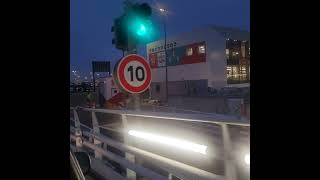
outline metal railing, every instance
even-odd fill
[[[232,148],[228,125],[251,126],[247,123],[239,122],[233,118],[228,119],[228,116],[215,116],[213,120],[206,114],[199,119],[192,117],[184,117],[175,115],[169,116],[166,113],[146,114],[139,112],[118,110],[96,109],[76,107],[72,107],[69,109],[73,111],[73,116],[69,119],[74,122],[74,127],[70,126],[70,131],[71,149],[78,150],[88,148],[94,151],[94,158],[95,162],[99,162],[95,166],[98,173],[108,179],[136,179],[138,174],[149,179],[170,179],[174,176],[186,180],[200,180],[219,179],[236,180],[235,164],[231,154],[232,152]],[[147,117],[164,119],[176,121],[186,121],[211,123],[220,125],[222,129],[223,147],[225,154],[223,158],[225,162],[225,176],[218,175],[162,156],[131,146],[128,142],[128,136],[126,132],[129,117]],[[121,130],[99,125],[96,113],[100,113],[120,115],[120,120],[123,126],[124,130]],[[137,162],[135,162],[135,157],[150,161],[151,162],[167,172],[169,176],[165,176],[143,166]],[[119,164],[126,169],[126,176],[122,176],[103,163],[104,157]],[[78,114],[78,110],[86,111],[91,113],[92,128],[81,123]],[[123,143],[104,135],[100,133],[100,128],[122,134],[124,138]],[[109,145],[125,153],[124,158],[108,150]]]
[[[141,108],[142,110],[146,110],[156,112],[163,112],[182,113],[189,113],[196,114],[209,115],[213,115],[218,113],[210,112],[206,112],[194,110],[188,109],[179,108],[174,106],[157,105],[149,104],[145,104],[147,105],[142,105]],[[240,114],[241,106],[239,103],[238,107],[234,108],[235,109],[231,109],[228,106],[226,110],[224,110],[225,113],[231,116],[237,116],[238,118],[242,118],[246,120],[247,120],[247,117],[241,117],[241,112]],[[219,109],[214,110],[217,112],[218,110]],[[238,113],[234,113],[237,112],[238,110]],[[234,98],[236,98],[235,96]],[[239,99],[241,99],[240,97]]]

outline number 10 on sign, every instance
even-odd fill
[[[150,85],[151,81],[151,70],[150,66],[144,58],[138,55],[134,54],[125,57],[121,59],[116,68],[116,76],[118,84],[126,91],[130,93],[140,93],[148,89]]]

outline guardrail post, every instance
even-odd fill
[[[75,108],[74,110],[73,108],[74,117],[75,125],[75,129],[76,143],[76,147],[81,148],[82,146],[82,132],[80,126],[80,122],[79,117],[77,113],[77,109],[76,111],[77,108]]]
[[[77,113],[76,109],[77,108],[73,109],[74,116],[75,126],[76,129],[80,129],[80,122],[79,117]]]
[[[82,139],[82,131],[80,129],[76,129],[75,131],[76,141],[76,147],[81,148],[82,146],[82,142],[83,144]]]
[[[94,111],[92,111],[92,119],[93,133],[96,134],[100,134],[100,130],[98,121],[96,115]],[[93,144],[94,144],[99,147],[101,147],[102,142],[98,140],[95,138],[93,138]],[[95,158],[100,159],[102,159],[102,154],[99,152],[95,150],[94,152],[95,156]]]
[[[231,151],[232,153],[232,147],[231,140],[227,124],[223,124],[221,125],[222,127],[223,143],[225,155],[224,159],[225,171],[226,180],[236,180],[236,171],[235,166],[233,161]]]
[[[121,114],[123,115],[121,115],[123,126],[125,131],[124,138],[124,144],[129,145],[130,145],[130,143],[129,138],[127,133],[128,131],[127,119],[126,115]],[[127,176],[128,179],[132,180],[136,180],[137,178],[137,176],[135,172],[127,168],[126,172]],[[135,156],[132,154],[125,152],[125,156],[128,161],[135,163]]]

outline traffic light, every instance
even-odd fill
[[[137,45],[142,43],[146,43],[153,40],[154,32],[153,25],[151,20],[151,16],[152,12],[151,7],[146,3],[141,4],[137,3],[133,4],[128,5],[124,14],[118,18],[114,19],[114,25],[111,31],[114,32],[115,37],[112,41],[112,44],[115,44],[116,48],[127,51],[134,49]]]
[[[112,44],[114,44],[117,49],[120,49],[125,51],[128,50],[128,36],[127,29],[124,23],[124,16],[122,16],[120,17],[115,19],[114,22],[114,27],[113,25],[111,31],[114,32],[114,38],[112,40]]]
[[[150,6],[146,3],[141,3],[143,4],[134,4],[130,10],[131,11],[127,12],[128,20],[129,24],[128,25],[130,34],[134,40],[138,43],[143,43],[147,42],[152,39],[153,31],[153,27],[152,23],[151,18],[152,11]]]

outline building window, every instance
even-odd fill
[[[239,52],[235,51],[236,52],[232,52],[232,56],[238,56],[239,54]]]
[[[189,48],[187,48],[186,52],[187,56],[192,56],[193,52],[191,47]]]
[[[227,83],[230,84],[248,83],[250,81],[249,78],[249,72],[247,72],[247,68],[245,66],[237,65],[233,65],[231,66],[227,66],[226,71],[227,69]]]
[[[160,85],[156,85],[156,92],[159,93],[160,91]]]
[[[198,48],[199,54],[204,54],[205,52],[205,46],[204,45],[200,45]]]
[[[226,55],[229,56],[229,49],[226,49]]]

